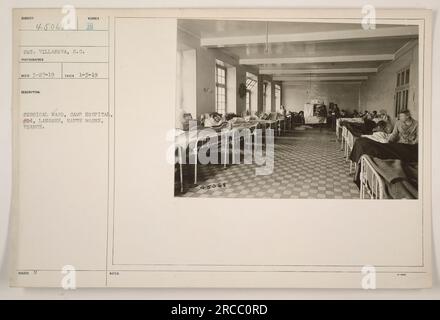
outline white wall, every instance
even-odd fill
[[[339,109],[349,110],[358,109],[359,105],[359,83],[341,83],[319,82],[300,82],[296,83],[283,83],[282,88],[282,102],[288,111],[293,111],[298,112],[303,110],[304,104],[308,102],[312,99],[322,99],[327,106],[331,102],[338,104]]]
[[[246,110],[246,101],[245,97],[241,98],[238,94],[238,88],[240,84],[246,82],[246,71],[258,75],[258,70],[252,67],[240,65],[236,59],[226,54],[221,49],[209,49],[200,47],[200,40],[181,30],[178,30],[177,43],[178,41],[178,47],[191,48],[195,50],[196,58],[196,63],[195,90],[196,107],[192,117],[198,117],[202,114],[215,111],[215,73],[216,59],[224,62],[227,66],[227,87],[227,112],[233,112],[239,114]]]
[[[251,93],[251,114],[254,114],[257,110],[258,112],[258,90],[259,88],[258,83],[252,88]]]
[[[282,100],[288,110],[297,112],[303,110],[303,105],[311,99],[315,98],[324,100],[325,104],[332,102],[337,103],[339,108],[351,111],[355,109],[360,110],[378,111],[384,109],[393,119],[395,114],[394,99],[394,93],[396,85],[396,78],[397,72],[410,65],[410,78],[408,108],[411,112],[414,118],[418,119],[418,80],[418,46],[415,45],[395,60],[383,66],[381,70],[376,74],[370,75],[368,80],[359,84],[339,83],[322,83],[316,82],[311,84],[307,82],[301,82],[288,84],[284,83],[282,93]]]
[[[368,80],[361,85],[361,110],[377,110],[384,109],[393,119],[395,116],[394,94],[396,86],[396,76],[398,71],[408,66],[410,67],[410,76],[409,91],[408,108],[415,119],[418,119],[418,80],[418,45],[415,45],[400,57],[384,66],[384,68],[374,75],[370,76]]]
[[[177,77],[176,100],[176,108],[182,107],[185,111],[194,115],[196,114],[196,51],[193,49],[189,50],[177,51]]]
[[[227,104],[227,112],[230,113],[237,113],[237,105],[240,105],[239,96],[236,92],[237,92],[237,68],[235,67],[228,67],[227,69],[226,76],[227,94],[226,98]]]
[[[246,96],[240,97],[238,90],[241,83],[246,84],[246,78],[247,80],[246,72],[246,68],[243,66],[239,66],[235,68],[235,103],[236,107],[235,111],[230,111],[240,115],[246,111]]]
[[[202,114],[211,112],[215,111],[215,56],[207,52],[207,49],[201,48],[196,48],[197,60],[196,92],[197,98],[197,111],[196,116],[198,117]]]

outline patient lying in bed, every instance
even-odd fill
[[[382,143],[388,143],[389,138],[390,134],[386,133],[387,123],[384,121],[379,121],[376,126],[377,127],[373,128],[373,133],[370,135],[362,135],[361,137],[369,138],[369,139]]]
[[[216,112],[211,112],[204,121],[204,126],[206,127],[210,127],[214,128],[222,126],[226,121],[220,114]]]

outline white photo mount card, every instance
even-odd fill
[[[431,10],[382,10],[368,7],[364,10],[228,9],[82,9],[69,7],[48,9],[15,9],[13,13],[13,174],[11,287],[176,287],[291,288],[427,288],[431,283]]]

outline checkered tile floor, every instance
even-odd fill
[[[333,130],[313,128],[302,131],[289,131],[284,136],[275,138],[275,166],[272,174],[264,176],[255,174],[255,169],[259,166],[247,164],[229,165],[225,168],[221,165],[198,165],[199,174],[197,186],[193,184],[193,177],[194,167],[189,165],[184,166],[184,190],[181,194],[179,176],[177,171],[175,181],[175,195],[185,197],[248,198],[286,198],[331,199],[354,199],[359,198],[359,190],[352,180],[353,176],[349,174],[349,163],[345,161],[340,145],[337,141]]]

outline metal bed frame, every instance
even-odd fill
[[[340,138],[341,127],[343,130],[343,126],[340,125],[340,122],[343,121],[355,123],[359,123],[361,122],[360,118],[337,118],[336,121],[336,136],[338,141]]]
[[[354,169],[356,172],[357,166],[357,164],[352,162],[349,158],[351,152],[353,148],[355,139],[351,132],[344,126],[342,126],[341,144],[341,148],[344,152],[345,161],[350,161],[350,167],[349,171],[350,175],[352,173],[353,165],[354,163]]]
[[[366,155],[362,155],[360,159],[360,199],[384,199],[384,182],[382,178],[375,169],[370,156]],[[348,158],[353,148],[355,139],[351,132],[344,126],[340,126],[340,121],[336,121],[336,134],[337,138],[341,137],[341,149],[344,153],[345,161],[350,161],[350,175],[352,172],[353,162]],[[357,163],[354,164],[355,173],[357,168]],[[342,127],[342,132],[340,135],[341,129]]]
[[[251,142],[252,144],[256,143],[256,130],[259,124],[258,122],[253,125],[248,127],[239,127],[231,129],[225,132],[218,132],[216,136],[221,139],[226,139],[226,146],[230,146],[230,143],[235,141],[239,136],[241,130],[245,129],[249,129],[251,132],[252,141]],[[197,161],[199,149],[202,144],[210,143],[209,141],[212,136],[207,136],[201,135],[194,140],[194,146],[190,150],[191,154],[196,158],[194,169],[194,184],[197,184],[198,180],[198,165]],[[183,170],[182,166],[183,158],[183,154],[186,148],[180,145],[175,146],[177,153],[176,162],[179,163],[180,177],[180,188],[183,193]],[[235,143],[232,143],[232,149],[233,163],[235,163],[235,158],[236,154],[235,149]],[[226,147],[224,155],[225,159],[228,155],[229,147]],[[226,160],[224,162],[224,168],[227,164]],[[188,142],[188,146],[192,145]]]
[[[346,138],[346,160],[350,162],[350,167],[349,172],[351,175],[353,165],[354,163],[354,168],[356,172],[356,170],[357,164],[353,162],[349,159],[350,154],[353,149],[355,139],[351,132],[349,130],[345,130],[347,131]]]
[[[340,138],[340,128],[341,128],[340,124],[341,118],[337,118],[339,119],[336,119],[336,136],[338,142]]]
[[[256,129],[258,128],[259,124],[260,123],[254,123],[256,124],[246,127],[240,127],[234,128],[227,132],[222,136],[222,139],[227,139],[226,142],[226,147],[224,151],[224,167],[226,167],[228,162],[226,160],[229,155],[229,147],[231,142],[232,144],[232,164],[236,163],[236,152],[235,147],[241,142],[236,140],[240,139],[240,136],[242,130],[250,130],[251,136],[251,143],[253,146],[256,142],[256,133],[257,133]]]
[[[360,159],[360,199],[384,199],[384,183],[382,177],[378,174],[373,165],[371,161],[371,157],[367,155],[362,155]]]

